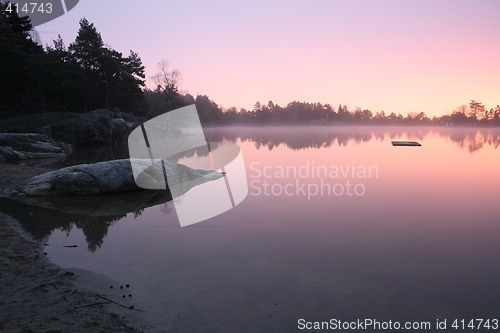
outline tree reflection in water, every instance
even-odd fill
[[[1,211],[12,216],[21,222],[22,226],[36,239],[43,239],[57,229],[68,232],[74,227],[82,230],[90,251],[94,252],[102,245],[110,226],[130,213],[136,218],[148,207],[163,204],[159,211],[168,215],[173,209],[170,191],[139,191],[129,193],[96,196],[76,197],[32,197],[0,198]],[[500,128],[418,128],[408,127],[402,128],[388,127],[303,127],[239,127],[205,128],[208,141],[252,142],[257,149],[267,149],[271,151],[276,147],[283,145],[291,150],[316,149],[334,146],[343,147],[354,143],[359,144],[373,140],[383,142],[403,137],[409,140],[424,141],[428,135],[437,135],[470,153],[474,153],[486,147],[497,149],[500,144]],[[186,153],[202,155],[207,151],[201,150]],[[212,150],[218,149],[218,144],[212,144]]]
[[[145,208],[165,203],[172,199],[169,191],[137,191],[128,193],[120,194],[78,197],[19,197],[15,199],[7,198],[0,198],[0,204],[2,211],[18,220],[26,231],[35,239],[43,239],[48,236],[56,229],[68,232],[74,227],[82,230],[88,245],[88,250],[94,252],[102,245],[111,225],[125,217],[129,213],[133,213],[137,219]]]
[[[430,127],[426,128],[416,127],[329,127],[314,127],[298,126],[296,127],[217,127],[205,129],[206,136],[211,141],[216,141],[220,142],[224,140],[235,142],[239,139],[242,142],[253,142],[257,149],[266,148],[271,151],[276,147],[283,145],[293,150],[312,148],[326,148],[332,146],[346,146],[352,143],[358,144],[372,140],[383,141],[390,141],[404,136],[409,140],[423,140],[430,135],[438,135],[453,142],[459,147],[471,153],[481,150],[485,146],[492,146],[495,150],[500,144],[500,128],[454,128]]]

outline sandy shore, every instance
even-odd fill
[[[22,228],[18,222],[10,216],[0,212],[0,332],[7,332],[132,332],[140,332],[149,331],[149,327],[133,319],[138,317],[136,308],[130,309],[130,305],[104,293],[84,287],[80,281],[83,275],[85,280],[92,280],[94,285],[103,284],[110,289],[110,282],[89,274],[61,269],[49,262],[43,251],[43,243],[34,241]],[[26,178],[50,170],[43,168],[4,164],[0,164],[0,189],[7,188]]]

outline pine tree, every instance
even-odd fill
[[[0,2],[0,86],[3,96],[0,102],[0,107],[5,110],[21,112],[37,112],[44,111],[45,107],[45,96],[42,82],[43,70],[43,49],[30,37],[33,30],[29,17],[19,17],[16,11],[6,11],[6,3]]]

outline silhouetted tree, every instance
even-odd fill
[[[103,99],[103,84],[101,84],[99,77],[100,72],[103,68],[103,62],[107,61],[107,57],[102,54],[105,52],[104,44],[101,36],[93,24],[89,22],[86,18],[80,19],[80,27],[76,38],[74,42],[70,44],[69,49],[71,55],[75,62],[79,65],[82,70],[82,88],[84,100],[84,109],[88,110],[99,107],[104,107]]]
[[[34,41],[31,36],[32,30],[31,22],[27,16],[19,17],[15,10],[8,12],[6,9],[7,3],[0,2],[0,88],[2,92],[2,97],[0,100],[1,109],[19,112],[40,112],[45,110],[45,98],[42,79],[44,72],[43,60],[44,60],[43,48]]]
[[[494,111],[493,120],[494,124],[499,125],[500,125],[500,105],[497,105]]]
[[[161,94],[165,100],[168,110],[168,111],[172,110],[176,108],[175,102],[179,95],[178,84],[180,80],[181,76],[179,71],[175,69],[173,70],[169,70],[169,63],[165,60],[163,60],[158,64],[159,72],[152,77],[155,83],[156,87],[155,92]]]
[[[468,120],[468,118],[466,114],[462,112],[458,111],[455,111],[451,114],[450,119],[453,124],[462,124],[467,122]]]
[[[471,102],[469,104],[470,109],[469,118],[473,120],[479,120],[484,118],[485,114],[485,106],[480,103],[474,100],[471,100]]]
[[[146,108],[147,108],[144,96],[145,78],[145,68],[142,63],[142,61],[137,52],[130,50],[129,56],[124,58],[120,58],[119,61],[120,66],[117,74],[117,78],[114,82],[112,93],[112,105],[126,112],[132,112],[138,115],[145,115]]]
[[[83,104],[83,93],[81,88],[82,72],[79,66],[71,57],[60,35],[59,34],[57,39],[53,41],[53,47],[49,46],[46,47],[46,70],[44,79],[47,98],[50,104],[47,108],[51,111],[80,111],[84,109]]]
[[[233,124],[237,123],[240,121],[238,112],[236,108],[237,107],[231,107],[224,111],[223,116],[224,123]]]
[[[219,106],[205,95],[197,95],[195,102],[196,106],[201,122],[205,124],[220,124],[222,121],[223,113]]]
[[[124,57],[121,53],[104,45],[103,39],[94,25],[84,18],[80,22],[80,27],[76,39],[69,47],[70,56],[80,67],[82,71],[81,87],[83,92],[84,106],[86,110],[104,107],[111,110],[116,108],[126,112],[133,112],[141,114],[145,107],[143,94],[144,80],[144,67],[138,54],[132,51],[128,57]]]
[[[343,106],[339,105],[339,108],[337,112],[339,120],[345,122],[349,122],[352,118],[347,106],[345,105]]]

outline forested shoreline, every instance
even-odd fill
[[[86,112],[98,109],[107,109],[149,118],[189,104],[196,104],[202,123],[217,125],[231,124],[266,125],[320,125],[359,124],[382,125],[500,126],[500,105],[490,108],[475,100],[448,111],[446,115],[430,117],[424,112],[412,112],[406,115],[359,108],[351,109],[346,105],[341,104],[336,108],[328,104],[293,101],[283,107],[270,101],[266,103],[257,102],[251,110],[236,107],[222,108],[206,95],[193,96],[188,93],[181,93],[179,87],[180,72],[176,70],[169,70],[167,62],[161,62],[158,73],[152,77],[156,87],[152,90],[146,87],[145,68],[138,53],[131,50],[127,56],[107,46],[94,24],[82,18],[76,39],[67,46],[60,36],[51,45],[41,46],[33,36],[33,28],[28,17],[20,17],[14,12],[6,12],[6,3],[0,3],[0,84],[2,95],[0,102],[0,117],[11,117],[50,112]]]

